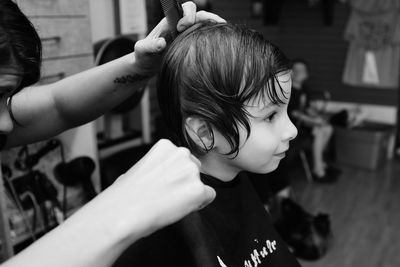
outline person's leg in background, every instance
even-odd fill
[[[321,182],[336,182],[337,178],[340,173],[340,170],[333,168],[327,164],[324,158],[324,153],[328,146],[332,136],[333,132],[333,127],[328,124],[321,126],[317,126],[313,128],[313,132],[314,139],[312,145],[313,170],[314,181]]]
[[[312,147],[313,167],[313,171],[314,175],[318,178],[324,177],[326,175],[325,168],[325,163],[323,159],[323,156],[324,146],[326,142],[325,139],[325,135],[326,135],[324,131],[323,126],[317,126],[313,128],[313,133],[314,139],[312,143]]]
[[[324,140],[324,142],[323,145],[325,151],[331,138],[333,133],[333,127],[330,125],[328,124],[323,126]]]

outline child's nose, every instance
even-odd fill
[[[298,131],[294,124],[292,122],[289,118],[290,117],[287,117],[287,121],[284,133],[282,138],[284,142],[288,142],[296,138]]]

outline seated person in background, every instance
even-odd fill
[[[310,134],[313,136],[312,147],[313,175],[314,182],[335,182],[338,176],[339,170],[327,164],[324,159],[324,153],[329,143],[333,132],[333,128],[328,121],[318,110],[318,105],[310,103],[309,93],[305,84],[309,77],[309,69],[307,63],[302,60],[294,60],[292,64],[292,94],[290,103],[288,108],[288,112],[293,121],[299,129],[299,136]]]
[[[242,171],[265,173],[275,170],[288,149],[290,141],[296,137],[297,130],[288,117],[287,110],[291,89],[290,62],[279,49],[264,39],[262,35],[243,27],[227,23],[219,23],[207,22],[193,27],[182,33],[175,39],[164,56],[158,82],[158,97],[161,110],[176,143],[188,147],[201,161],[201,180],[216,190],[217,195],[213,203],[202,210],[191,214],[179,222],[152,235],[138,242],[128,249],[117,261],[114,266],[196,266],[219,267],[242,266],[246,267],[279,266],[289,267],[300,266],[274,228],[268,215],[248,179]]]

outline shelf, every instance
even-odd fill
[[[118,145],[122,143],[125,143],[134,139],[141,138],[142,134],[141,131],[131,131],[131,132],[119,138],[111,139],[104,139],[100,133],[97,137],[98,145],[98,149],[100,150],[110,148],[110,147]]]
[[[138,131],[120,138],[101,143],[98,145],[99,151],[99,158],[102,159],[107,158],[107,157],[123,150],[138,146],[144,143],[142,137],[141,132]]]

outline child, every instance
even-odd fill
[[[307,82],[309,75],[309,69],[307,63],[302,60],[294,60],[292,68],[292,94],[289,109],[289,115],[293,116],[293,120],[299,128],[300,136],[311,134],[313,137],[312,147],[313,167],[313,180],[317,182],[326,183],[330,183],[335,182],[340,171],[332,166],[330,166],[325,162],[323,154],[330,141],[333,132],[333,128],[323,116],[318,112],[318,108],[314,108],[311,104],[305,84]]]
[[[273,228],[268,215],[248,180],[239,173],[243,171],[266,173],[275,170],[288,149],[290,141],[297,135],[297,131],[287,115],[287,106],[290,96],[291,87],[290,66],[289,61],[279,49],[265,40],[260,34],[240,26],[208,22],[194,26],[177,37],[165,54],[158,82],[158,96],[161,110],[177,144],[188,147],[201,161],[202,181],[216,189],[217,196],[214,202],[199,212],[192,213],[181,221],[142,240],[135,244],[120,257],[114,266],[175,266],[234,267],[279,266],[290,267],[299,265],[282,240]]]

